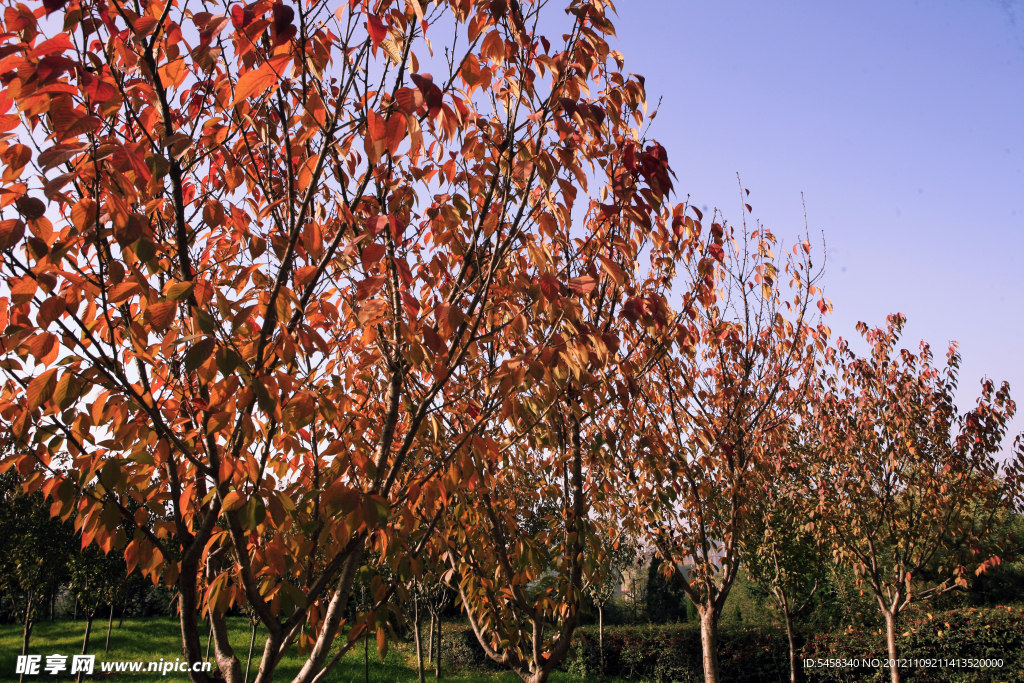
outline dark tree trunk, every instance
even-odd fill
[[[105,653],[109,652],[110,638],[111,636],[114,607],[113,602],[111,602],[109,615],[108,622],[108,628],[106,636],[105,649]]]
[[[95,610],[88,612],[86,628],[83,640],[83,644],[81,654],[86,655],[88,651],[89,639],[90,639],[92,623],[95,616]],[[77,683],[82,683],[83,675],[83,671],[78,671]]]
[[[33,593],[28,592],[23,627],[23,639],[21,653],[23,656],[28,654],[28,650],[30,641],[31,633],[34,625],[32,618],[32,611]],[[19,683],[24,679],[24,672],[19,677]]]
[[[369,668],[368,664],[369,660],[368,651],[368,644],[369,628],[367,623],[367,627],[364,632],[364,673],[365,683],[369,683],[369,674],[368,670]]]
[[[603,638],[603,603],[598,602],[599,620],[599,642],[600,664],[600,671],[603,676],[604,674],[605,666],[604,661]]]

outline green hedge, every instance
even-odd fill
[[[1017,607],[997,607],[993,608],[968,608],[963,610],[935,613],[930,617],[922,611],[901,619],[897,642],[901,660],[1002,659],[1002,668],[954,668],[935,661],[935,667],[921,666],[904,670],[904,681],[939,683],[1024,683],[1024,609]],[[818,635],[808,639],[804,649],[804,656],[814,659],[885,659],[886,651],[884,632],[869,633],[837,633]],[[832,668],[828,669],[807,669],[808,680],[814,683],[842,683],[858,681],[889,681],[888,671],[859,668]]]
[[[927,683],[1024,683],[1024,609],[1003,607],[936,613],[930,619],[924,612],[902,619],[899,646],[902,659],[1003,659],[1002,668],[980,669],[942,667],[905,669],[904,681]],[[625,679],[684,683],[703,680],[699,628],[697,624],[661,626],[608,627],[604,634],[604,674]],[[719,656],[722,680],[739,683],[772,683],[789,680],[787,643],[784,628],[723,625],[720,634]],[[885,659],[885,633],[841,632],[804,637],[801,658],[820,659]],[[589,626],[577,630],[573,650],[565,665],[566,670],[588,681],[600,675],[600,657],[597,629]],[[805,670],[808,683],[888,682],[888,669],[859,668],[809,668]]]
[[[700,632],[698,624],[608,627],[604,632],[604,671],[606,675],[634,680],[689,683],[703,680]],[[721,670],[721,680],[739,683],[759,683],[763,681],[787,681],[789,677],[787,646],[784,631],[770,627],[723,627],[720,633],[719,655]],[[600,654],[597,628],[588,626],[577,630],[573,650],[566,663],[567,671],[589,681],[600,674]]]

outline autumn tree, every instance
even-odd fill
[[[1018,440],[1011,455],[1003,452],[1002,442],[1015,409],[1007,383],[998,388],[990,379],[981,382],[981,394],[974,408],[961,414],[954,403],[961,357],[955,343],[950,345],[944,366],[936,362],[929,345],[922,342],[917,353],[897,347],[906,319],[900,314],[889,316],[885,328],[857,327],[869,348],[869,356],[857,355],[846,340],[840,340],[830,359],[813,417],[826,453],[816,474],[820,532],[831,541],[835,557],[852,568],[860,585],[868,587],[885,619],[889,660],[899,662],[896,638],[900,614],[913,603],[967,585],[966,573],[973,568],[978,574],[1000,561],[988,545],[996,516],[1019,501],[1024,455]],[[900,669],[896,664],[889,666],[893,683],[900,682]],[[944,555],[948,566],[936,567],[933,561]]]
[[[760,226],[729,225],[715,213],[707,239],[709,257],[686,262],[690,280],[710,283],[682,307],[683,316],[674,346],[640,382],[644,408],[635,415],[637,433],[626,460],[635,522],[660,554],[699,613],[705,681],[719,682],[717,648],[719,619],[742,562],[745,531],[761,497],[760,474],[785,449],[787,428],[807,398],[815,359],[822,351],[830,331],[813,317],[828,310],[830,304],[822,298],[816,284],[822,271],[814,268],[809,240],[798,240],[787,257],[772,232]],[[696,211],[679,219],[697,225],[704,217]]]
[[[606,509],[612,504],[615,432],[626,429],[636,381],[670,345],[673,325],[665,294],[674,278],[676,260],[699,255],[698,231],[673,220],[686,206],[672,207],[667,201],[672,184],[665,150],[655,142],[630,136],[620,150],[606,143],[611,133],[596,127],[573,143],[589,150],[600,163],[601,199],[591,199],[579,221],[572,220],[571,204],[554,213],[549,224],[554,243],[535,259],[534,281],[522,305],[532,309],[522,348],[508,364],[511,371],[497,388],[486,430],[468,451],[466,465],[473,474],[454,495],[453,514],[445,518],[448,560],[473,630],[485,653],[532,683],[544,681],[567,654],[582,604],[583,588],[609,562],[602,520],[615,519]],[[560,109],[559,126],[579,115],[582,104]],[[596,92],[595,106],[602,108],[613,90]]]
[[[269,632],[255,682],[270,681],[283,654],[297,643],[308,654],[295,683],[318,682],[369,627],[383,649],[385,627],[449,499],[474,473],[469,453],[518,389],[506,381],[558,345],[533,339],[535,309],[595,284],[548,262],[563,247],[575,198],[609,162],[608,213],[644,224],[654,182],[664,175],[664,150],[645,148],[629,127],[643,121],[643,82],[620,74],[622,56],[608,47],[608,2],[571,0],[564,36],[551,41],[536,32],[544,3],[395,0],[185,6],[177,2],[47,0],[5,5],[1,66],[0,269],[7,287],[0,303],[0,355],[5,381],[0,398],[0,423],[14,451],[2,467],[17,467],[27,492],[42,491],[66,519],[75,505],[81,537],[177,590],[184,659],[202,660],[199,613],[212,619],[217,667],[226,681],[243,680],[240,662],[228,641],[224,614],[231,605],[247,604]],[[394,566],[395,583],[374,587],[375,607],[349,625],[349,639],[331,656],[357,572],[367,552]],[[615,281],[632,236],[590,220],[572,227]],[[567,357],[601,348],[600,331],[577,330]]]

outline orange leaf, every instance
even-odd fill
[[[619,266],[612,260],[602,255],[599,255],[603,269],[611,278],[616,285],[621,286],[626,280],[625,274]]]
[[[248,71],[240,77],[236,85],[235,94],[235,99],[232,106],[236,106],[249,97],[263,92],[280,82],[284,77],[284,71],[292,60],[292,56],[281,56],[264,63],[257,69]]]
[[[569,282],[569,286],[571,290],[580,295],[585,295],[594,289],[596,282],[591,276],[583,276],[582,277],[572,278]]]
[[[114,286],[110,291],[110,302],[116,304],[125,301],[135,295],[140,293],[141,289],[137,283],[133,281],[126,281]]]
[[[27,390],[27,396],[29,403],[29,412],[43,405],[52,395],[57,384],[56,380],[57,368],[53,368],[44,372],[33,379],[29,384]]]
[[[169,328],[175,317],[177,309],[177,305],[175,301],[168,301],[151,304],[146,308],[146,317],[153,328],[161,331],[165,331]]]

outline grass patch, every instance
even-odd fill
[[[131,683],[188,681],[186,674],[176,672],[165,675],[150,673],[100,673],[100,661],[142,661],[144,670],[150,661],[181,659],[180,625],[176,619],[158,617],[145,619],[126,619],[119,630],[116,624],[112,632],[109,653],[104,653],[107,622],[100,619],[94,621],[88,654],[96,654],[96,668],[93,676],[84,679]],[[66,655],[69,669],[72,655],[80,653],[86,621],[40,622],[33,630],[29,653],[45,656],[53,654]],[[417,682],[414,645],[405,643],[392,644],[383,663],[378,659],[375,642],[370,642],[369,679],[372,683],[413,683]],[[18,625],[0,625],[0,681],[16,681],[16,657],[20,653],[22,630]],[[326,680],[333,683],[358,683],[364,681],[364,655],[361,644],[346,655]],[[459,683],[519,683],[522,679],[510,672],[455,671],[442,669],[441,680]],[[228,618],[229,639],[244,669],[251,629],[245,618]],[[304,659],[293,648],[278,665],[274,681],[291,681],[300,669]],[[258,629],[249,679],[253,680],[257,671],[266,631]],[[26,676],[25,682],[67,680],[72,676],[52,676],[41,669],[39,676]],[[551,678],[552,683],[565,683],[578,680],[556,671]],[[203,648],[208,636],[208,626],[201,626]],[[435,681],[432,668],[426,672],[426,681]]]

